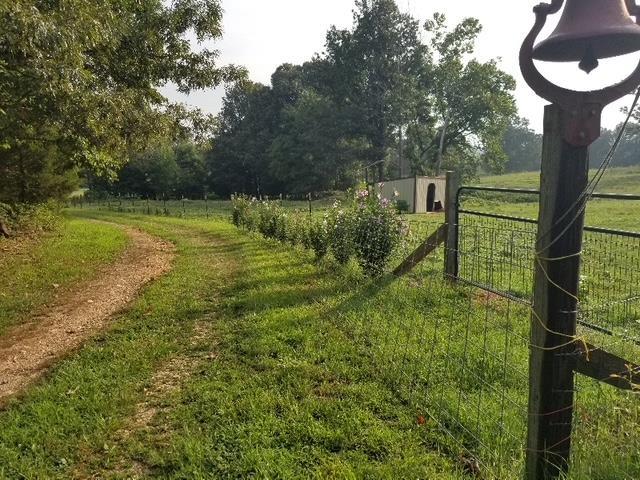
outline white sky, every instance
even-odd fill
[[[222,0],[224,11],[224,38],[209,47],[221,50],[220,64],[232,63],[245,66],[252,80],[269,85],[272,72],[282,63],[301,63],[311,58],[314,53],[324,51],[325,33],[332,24],[345,29],[352,25],[352,10],[355,3],[351,0]],[[476,56],[480,61],[500,57],[501,68],[517,78],[516,98],[521,115],[529,119],[533,128],[541,132],[544,101],[536,96],[525,83],[520,74],[518,64],[518,52],[521,44],[534,22],[533,7],[540,0],[396,0],[401,10],[410,12],[421,24],[436,11],[445,13],[451,27],[465,17],[477,17],[484,27],[477,43]],[[579,90],[589,90],[618,82],[628,75],[638,63],[638,54],[602,61],[600,67],[588,76],[579,70],[576,64],[538,63],[540,70],[552,80],[563,86]],[[220,110],[224,88],[194,92],[188,97],[178,93],[169,85],[163,91],[169,98],[199,107],[208,112],[216,113]],[[631,96],[607,107],[603,114],[603,127],[614,128],[623,118],[620,108],[631,103]],[[549,18],[549,23],[538,39],[544,39],[553,29],[559,14]]]

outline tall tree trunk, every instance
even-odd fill
[[[436,164],[436,169],[435,173],[439,177],[443,158],[444,147],[446,132],[448,128],[450,120],[450,116],[449,112],[447,112],[440,136],[438,152]]]
[[[373,143],[375,161],[380,163],[377,164],[378,176],[378,182],[384,182],[384,168],[385,149],[386,145],[384,131],[384,125],[382,124],[377,127],[377,131],[372,143]]]
[[[403,146],[403,133],[402,126],[400,126],[399,129],[399,135],[398,154],[399,176],[399,178],[403,178],[404,172]]]

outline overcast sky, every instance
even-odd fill
[[[224,39],[209,46],[221,51],[220,64],[232,63],[245,66],[252,80],[269,84],[272,72],[282,63],[302,63],[323,50],[326,32],[331,25],[346,29],[352,25],[353,0],[222,0],[224,11]],[[518,66],[518,52],[523,39],[531,28],[534,20],[532,9],[540,0],[492,0],[488,1],[470,0],[397,0],[401,10],[410,12],[421,24],[436,11],[445,13],[451,26],[466,17],[477,17],[484,28],[477,44],[476,57],[481,60],[500,58],[501,68],[515,77],[519,83],[515,94],[521,115],[529,119],[533,128],[541,132],[544,101],[532,92],[521,77]],[[538,63],[540,70],[552,80],[562,86],[582,90],[592,89],[615,83],[628,75],[638,62],[638,55],[633,55],[602,61],[600,67],[589,75],[584,74],[573,64]],[[224,88],[194,92],[188,97],[177,93],[169,86],[163,90],[170,99],[184,102],[215,114],[221,107]],[[621,107],[629,104],[633,100],[629,96],[605,109],[603,116],[603,126],[614,128],[623,118],[619,111]],[[559,14],[553,17],[539,38],[546,38],[557,22]]]

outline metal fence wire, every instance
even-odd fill
[[[537,224],[535,220],[538,198],[536,191],[461,188],[456,221],[457,242],[440,245],[408,274],[406,281],[420,291],[425,307],[422,317],[391,315],[384,324],[353,325],[353,330],[365,343],[381,372],[416,411],[416,415],[448,438],[443,444],[459,462],[461,469],[478,478],[522,478],[525,468],[527,426],[530,419],[528,409],[530,338]],[[574,342],[591,345],[629,361],[629,368],[640,363],[640,233],[600,227],[585,227],[578,311],[578,331]],[[640,396],[630,374],[628,388],[621,389],[576,373],[570,479],[640,479]],[[435,221],[411,223],[409,240],[396,260],[406,257],[438,227]],[[640,201],[640,196],[596,195],[594,202],[621,201]],[[519,215],[495,213],[499,204],[521,205]],[[457,272],[445,272],[443,259],[448,255],[457,258]]]
[[[451,225],[443,226],[444,216],[435,214],[407,220],[404,241],[393,254],[388,268],[397,272],[420,248],[429,253],[403,272],[408,307],[406,311],[387,312],[381,303],[379,319],[356,316],[339,319],[339,325],[375,366],[378,373],[415,412],[416,423],[439,434],[438,448],[456,461],[462,474],[474,479],[521,479],[525,471],[527,428],[532,418],[528,404],[530,373],[531,332],[536,248],[538,191],[464,186],[458,193],[457,208]],[[584,345],[594,355],[602,351],[627,361],[628,372],[620,371],[617,378],[603,378],[608,384],[576,372],[569,479],[640,480],[640,387],[636,381],[640,372],[635,370],[640,363],[640,232],[640,219],[631,218],[625,225],[616,224],[622,216],[614,215],[610,225],[606,211],[640,201],[640,196],[596,194],[587,211],[594,208],[602,225],[585,227],[578,304],[578,329],[575,337],[567,340],[578,347]],[[106,205],[102,208],[163,215],[190,214],[182,202]],[[228,216],[228,212],[204,204],[194,216]],[[453,232],[455,239],[443,243],[439,232]],[[446,259],[455,259],[453,271]],[[416,314],[416,303],[422,313]]]

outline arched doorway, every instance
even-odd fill
[[[428,186],[427,193],[427,212],[433,212],[434,210],[436,187],[434,183],[430,183]]]

